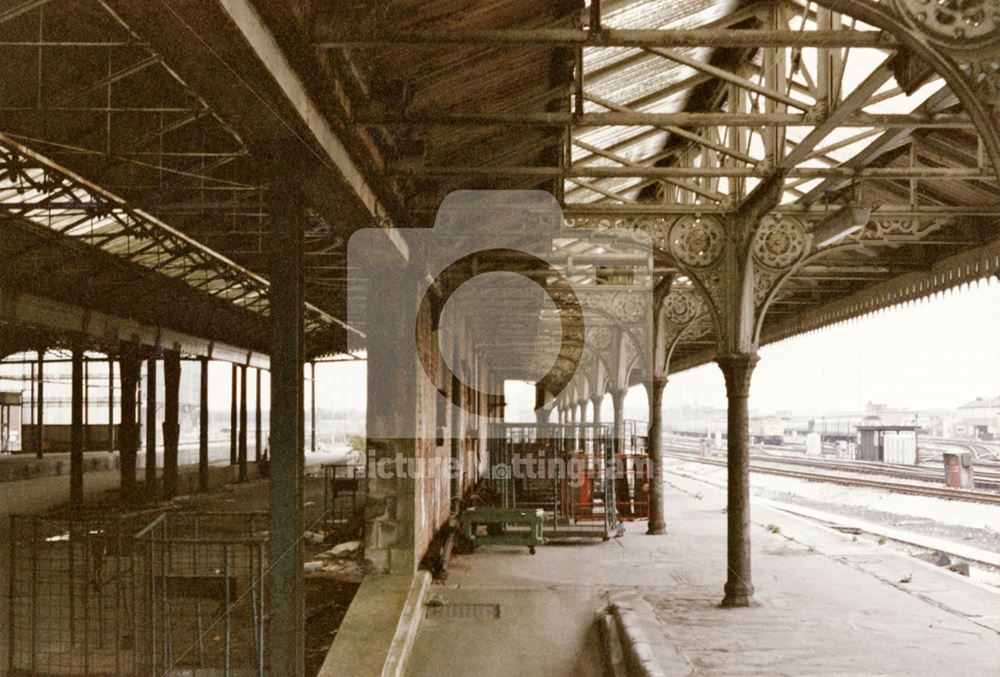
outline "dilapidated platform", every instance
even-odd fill
[[[645,523],[631,523],[625,537],[607,542],[541,547],[533,558],[522,549],[493,547],[454,559],[447,583],[431,587],[446,605],[499,605],[499,617],[458,609],[459,620],[436,618],[423,620],[408,667],[410,677],[426,675],[603,675],[602,651],[594,619],[612,594],[633,591],[650,604],[658,621],[644,630],[665,675],[995,675],[1000,661],[1000,592],[904,555],[754,503],[752,528],[756,605],[748,609],[720,609],[725,572],[725,497],[723,492],[698,482],[667,476],[667,536],[644,536]]]

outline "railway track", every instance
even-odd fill
[[[761,463],[760,459],[752,458],[749,471],[810,481],[871,488],[898,493],[974,502],[1000,506],[1000,494],[992,494],[983,492],[882,481],[842,475],[835,475],[776,467],[774,465],[785,461],[772,461],[771,464]],[[699,457],[696,452],[668,447],[665,451],[665,455],[686,461],[723,467],[727,465],[726,460]]]
[[[765,455],[751,455],[752,460],[768,463],[787,464],[837,471],[873,474],[902,479],[942,483],[944,475],[943,465],[931,467],[925,466],[906,466],[892,465],[878,462],[800,458],[790,456],[772,457]],[[984,471],[977,467],[975,471],[975,479],[976,485],[1000,490],[1000,473]]]
[[[804,452],[792,453],[787,449],[765,445],[757,445],[758,452],[751,454],[751,460],[766,463],[782,464],[845,472],[861,472],[906,480],[913,480],[939,483],[943,482],[944,472],[943,464],[931,466],[921,465],[917,466],[889,464],[883,462],[805,457]],[[978,487],[1000,490],[1000,472],[993,471],[994,465],[987,463],[978,463],[975,468],[975,480]],[[693,452],[694,445],[677,444],[675,439],[674,443],[668,443],[663,447],[681,452]]]

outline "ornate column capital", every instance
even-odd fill
[[[748,397],[752,374],[759,357],[756,353],[740,353],[718,356],[715,361],[719,364],[725,379],[728,397]]]

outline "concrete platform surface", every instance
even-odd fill
[[[907,675],[1000,676],[1000,592],[918,560],[795,517],[755,501],[752,528],[756,605],[747,609],[720,609],[725,572],[725,497],[723,491],[684,478],[667,477],[667,536],[645,536],[645,523],[630,524],[626,536],[612,541],[543,546],[533,558],[522,548],[484,547],[453,561],[447,582],[430,588],[447,604],[494,604],[500,607],[500,619],[423,620],[406,673],[412,677],[489,677],[510,675],[567,676],[604,674],[594,618],[612,592],[633,591],[650,603],[657,620],[644,630],[666,675]]]

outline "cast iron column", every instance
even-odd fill
[[[316,376],[315,361],[310,361],[310,387],[311,391],[310,398],[311,413],[310,411],[311,435],[311,442],[310,446],[311,452],[315,453],[317,448],[316,435],[317,428],[316,417]]]
[[[451,379],[451,402],[448,406],[451,414],[450,428],[451,482],[450,488],[451,492],[451,506],[453,511],[458,513],[462,496],[463,473],[464,469],[462,463],[463,459],[462,449],[464,437],[461,431],[462,418],[464,410],[462,406],[463,384],[457,375],[453,373]]]
[[[120,366],[121,389],[120,416],[120,489],[125,502],[134,504],[138,499],[136,476],[136,465],[139,446],[139,427],[137,417],[137,391],[140,377],[141,363],[135,352],[136,347],[125,347],[119,356]]]
[[[627,389],[623,388],[610,391],[613,404],[613,441],[606,458],[606,471],[613,480],[607,484],[613,487],[612,499],[616,508],[621,504],[625,504],[627,513],[632,514],[631,503],[627,479],[624,475],[617,472],[617,465],[618,455],[624,452],[624,430],[623,407]]]
[[[239,419],[238,455],[239,473],[239,481],[246,481],[248,477],[247,468],[248,437],[247,430],[247,365],[240,365],[240,396]]]
[[[230,465],[235,466],[238,462],[238,400],[238,368],[235,363],[231,365],[231,396],[230,419]]]
[[[256,367],[255,372],[255,463],[260,464],[262,457],[262,418],[261,405],[262,399],[261,388],[262,386],[261,369]]]
[[[36,457],[42,460],[44,449],[44,360],[45,350],[40,348],[37,352],[37,375],[38,379],[37,390],[38,394],[37,396],[36,437],[35,441],[36,445]]]
[[[590,398],[592,406],[593,412],[593,423],[597,424],[601,424],[601,408],[603,400],[603,396],[594,396]]]
[[[578,402],[580,427],[578,430],[578,442],[581,452],[586,452],[587,432],[586,426],[587,420],[587,400],[585,399]]]
[[[108,360],[108,431],[109,451],[112,452],[117,448],[115,437],[114,416],[115,396],[114,391],[114,381],[115,377],[114,370],[114,366],[115,362],[113,357],[109,355]]]
[[[576,424],[576,405],[571,402],[567,411],[569,415],[569,422],[573,425],[570,429],[569,438],[572,441],[573,447],[580,443],[580,436]],[[572,450],[576,452],[576,449]]]
[[[209,435],[209,418],[208,375],[209,359],[203,356],[200,360],[199,422],[199,486],[202,491],[207,490],[209,485],[208,465],[209,459],[208,439]]]
[[[728,492],[727,515],[728,526],[727,549],[727,579],[722,607],[748,607],[754,590],[751,580],[750,520],[749,499],[749,429],[748,400],[752,371],[758,359],[756,354],[734,354],[721,356],[716,359],[725,377],[728,402],[727,446],[728,450]]]
[[[662,445],[662,398],[667,381],[667,377],[654,377],[649,387],[649,408],[650,424],[648,434],[648,444],[647,453],[650,466],[649,517],[647,533],[653,535],[665,534],[664,493],[663,454]]]
[[[82,405],[83,417],[84,449],[86,450],[88,446],[89,426],[90,423],[89,416],[90,405],[89,400],[89,360],[84,358],[82,364],[83,373],[82,380]]]
[[[624,436],[623,408],[624,400],[627,390],[623,388],[610,391],[613,404],[613,448],[615,454],[623,453]]]
[[[302,266],[302,224],[297,198],[291,194],[283,194],[272,204],[271,237],[271,284],[269,292],[272,332],[271,363],[270,454],[270,639],[270,662],[290,677],[302,677],[304,670],[304,594],[302,533],[303,375],[302,333],[303,329]]]
[[[150,357],[147,361],[146,396],[146,464],[145,471],[146,485],[145,489],[148,500],[155,500],[157,490],[156,471],[157,462],[156,455],[156,416],[157,364],[155,357]]]
[[[83,374],[84,369],[82,349],[75,347],[72,351],[71,406],[70,465],[70,503],[72,508],[81,509],[83,502],[83,453],[84,449]]]
[[[164,405],[165,415],[163,424],[163,435],[164,445],[162,491],[165,498],[171,498],[176,494],[177,486],[179,427],[179,385],[181,373],[181,365],[179,352],[173,351],[166,351],[164,355],[164,386],[165,394]]]

